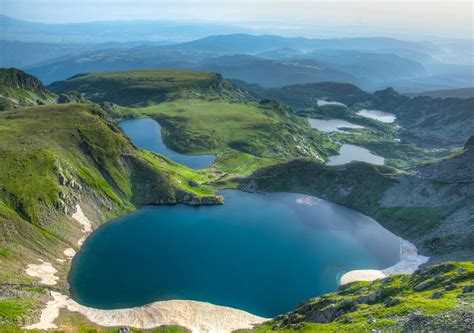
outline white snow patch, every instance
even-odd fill
[[[306,196],[302,196],[296,199],[296,203],[300,205],[313,206],[318,205],[320,202],[321,204],[321,199],[315,198],[317,197]]]
[[[408,241],[400,238],[400,261],[394,265],[382,270],[355,270],[345,273],[340,280],[340,286],[355,281],[370,281],[396,274],[413,274],[419,267],[421,265],[429,261],[429,257],[418,255],[417,249],[415,245]]]
[[[59,279],[59,277],[55,275],[57,271],[52,265],[52,264],[41,259],[37,259],[42,263],[38,265],[36,264],[29,264],[26,269],[26,274],[33,277],[39,278],[41,283],[45,285],[55,285]]]
[[[83,236],[78,240],[78,245],[81,246],[84,242],[87,237],[92,231],[92,224],[90,220],[85,216],[79,204],[77,204],[76,207],[76,211],[73,215],[72,213],[72,218],[78,222],[82,227]]]
[[[68,248],[63,251],[63,252],[66,257],[71,258],[75,256],[76,252],[73,248]]]
[[[43,311],[39,322],[25,327],[25,329],[56,329],[57,325],[53,322],[58,318],[60,309],[64,308],[72,312],[77,312],[83,315],[90,321],[98,325],[108,327],[125,326],[142,329],[149,329],[164,325],[177,325],[185,327],[194,332],[230,332],[242,328],[250,328],[269,319],[250,314],[244,311],[203,302],[181,300],[161,301],[139,307],[113,310],[100,310],[81,305],[68,297],[57,292],[51,291],[53,300],[49,301]]]

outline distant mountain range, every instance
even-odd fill
[[[410,93],[404,94],[410,97],[423,96],[428,96],[434,98],[461,98],[465,99],[474,97],[474,87],[470,87],[466,88],[442,90],[427,91],[416,93]]]
[[[159,41],[183,41],[196,39],[211,35],[244,32],[250,33],[252,30],[228,24],[218,24],[206,22],[188,22],[184,21],[178,22],[163,20],[159,21],[151,20],[126,20],[55,24],[31,22],[12,18],[4,15],[0,15],[0,23],[1,39],[34,42],[79,43],[100,43],[112,41],[119,42],[127,42],[140,40]]]
[[[22,21],[0,15],[0,27],[2,31],[0,66],[21,68],[48,83],[86,72],[167,68],[218,72],[228,79],[235,79],[269,88],[290,85],[331,81],[355,84],[366,90],[374,91],[391,86],[402,92],[413,92],[474,86],[472,75],[474,68],[472,64],[443,64],[436,60],[446,51],[437,43],[404,41],[392,38],[374,37],[317,39],[248,34],[244,28],[198,23],[147,21],[99,22],[68,24],[47,24]],[[173,44],[170,40],[183,42]]]
[[[130,42],[82,43],[55,43],[33,42],[22,42],[16,41],[0,40],[0,48],[1,52],[0,63],[0,67],[14,67],[19,68],[34,65],[38,65],[53,59],[57,61],[65,56],[71,57],[86,52],[90,52],[99,50],[114,49],[123,49],[146,45],[165,45],[171,43],[163,42],[154,42],[142,41]]]
[[[39,77],[46,83],[65,79],[78,73],[101,71],[154,68],[169,68],[217,72],[229,79],[238,79],[268,87],[279,87],[292,84],[332,81],[353,83],[370,90],[377,87],[389,85],[391,81],[415,78],[428,74],[423,65],[417,61],[401,57],[395,54],[370,51],[379,43],[384,48],[391,43],[396,46],[413,48],[418,44],[391,39],[375,38],[367,38],[332,40],[313,40],[302,38],[285,38],[277,36],[240,35],[214,36],[194,41],[169,45],[141,45],[133,47],[130,43],[116,45],[107,49],[103,44],[91,46],[79,55],[74,49],[72,54],[44,61],[37,65],[24,67],[26,71]],[[332,46],[340,44],[341,49],[316,50],[313,48]],[[275,51],[283,49],[289,52],[275,60]],[[264,58],[265,54],[271,54],[273,58]],[[349,48],[359,48],[363,51],[355,50]],[[291,49],[287,47],[297,47],[300,49]],[[25,47],[23,43],[17,47]]]

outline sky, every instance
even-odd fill
[[[17,0],[0,0],[0,13],[15,18],[39,22],[58,23],[132,19],[141,19],[196,20],[238,24],[248,26],[293,29],[297,30],[304,26],[309,31],[319,29],[320,34],[350,31],[355,28],[360,34],[371,35],[378,34],[418,35],[465,38],[473,38],[473,2],[469,0],[449,0],[439,1],[417,0],[361,0],[334,0],[330,1],[316,0],[288,0],[284,1],[276,0],[149,0]]]

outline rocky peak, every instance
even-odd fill
[[[7,88],[27,90],[36,93],[45,94],[49,94],[46,88],[39,79],[20,70],[15,68],[0,68],[0,85]]]
[[[392,97],[399,96],[399,95],[392,87],[388,87],[388,88],[378,91],[374,92],[374,96],[375,95],[379,97]]]
[[[469,139],[466,143],[464,147],[465,152],[466,151],[474,149],[474,135],[469,138]]]

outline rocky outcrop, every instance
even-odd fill
[[[61,93],[57,99],[57,104],[77,103],[85,103],[87,102],[79,92],[75,91],[69,91],[71,92]]]
[[[45,95],[50,94],[46,88],[39,79],[20,70],[15,68],[10,68],[8,69],[4,68],[0,68],[0,87],[8,87],[8,88],[24,90],[33,92],[41,95]]]
[[[56,96],[47,90],[40,80],[35,77],[15,68],[0,68],[0,111],[13,109],[17,107],[39,105],[54,103]]]
[[[132,196],[131,201],[137,206],[160,204],[170,204],[183,203],[191,205],[204,205],[223,204],[223,196],[199,196],[179,188],[173,185],[174,181],[169,173],[165,172],[159,172],[146,160],[134,154],[124,154],[123,156],[127,164],[130,171],[130,177],[132,185]]]

